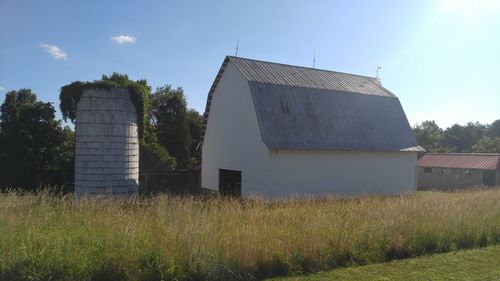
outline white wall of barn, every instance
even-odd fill
[[[269,150],[269,188],[257,192],[269,197],[286,197],[292,194],[299,195],[322,195],[329,193],[344,195],[385,194],[413,193],[416,189],[416,166],[417,156],[415,152],[355,152],[333,151],[309,151]]]
[[[242,196],[247,196],[258,191],[264,190],[267,186],[268,172],[268,150],[262,140],[250,90],[247,81],[231,61],[229,62],[223,74],[213,95],[202,150],[201,187],[218,191],[219,181],[219,169],[242,170]]]

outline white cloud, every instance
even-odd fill
[[[67,54],[61,49],[57,46],[43,43],[39,46],[42,48],[48,53],[56,60],[63,59],[63,60],[67,60]]]
[[[1,86],[0,87],[0,91],[5,91],[5,88]]]
[[[136,38],[132,36],[128,35],[119,35],[111,38],[111,40],[119,44],[130,43],[134,43],[136,40]]]

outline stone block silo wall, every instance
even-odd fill
[[[93,194],[127,194],[137,192],[139,175],[139,146],[136,109],[130,99],[128,90],[118,88],[110,91],[102,90],[85,90],[82,95],[77,105],[75,125],[75,192]]]

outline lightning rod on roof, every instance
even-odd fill
[[[239,38],[237,41],[235,53],[235,57],[237,57],[239,45]]]
[[[379,79],[379,71],[383,68],[381,66],[377,65],[376,70],[376,79]]]
[[[315,53],[314,51],[313,60],[313,66],[311,67],[315,68],[315,64],[316,58]]]

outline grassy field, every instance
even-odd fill
[[[428,192],[415,195],[392,197],[369,197],[354,199],[329,198],[321,200],[290,199],[272,202],[260,199],[245,200],[180,198],[164,196],[146,199],[80,198],[54,196],[44,193],[38,195],[9,193],[0,194],[0,280],[248,280],[295,274],[301,274],[343,266],[370,264],[422,255],[490,245],[500,243],[500,189],[440,193]]]
[[[329,280],[352,281],[386,281],[390,280],[395,281],[399,280],[410,281],[443,281],[447,280],[460,281],[473,281],[500,280],[500,246],[491,246],[493,247],[442,254],[439,254],[378,264],[355,267],[342,268],[310,275],[297,277],[271,279],[275,281],[316,281]]]

